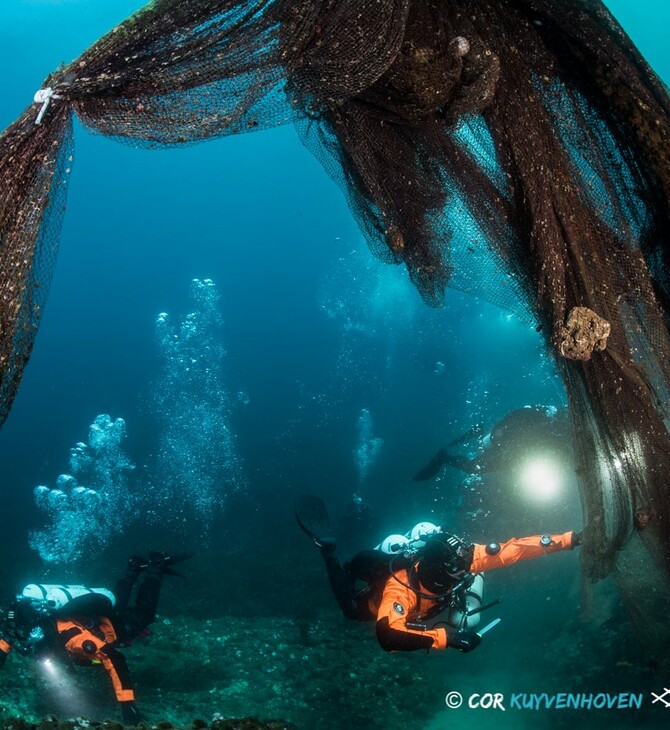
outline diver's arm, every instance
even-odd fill
[[[490,543],[486,545],[475,544],[472,562],[469,571],[473,573],[483,572],[511,565],[519,561],[537,558],[549,553],[572,549],[579,543],[573,539],[573,530],[562,534],[546,535],[538,535],[521,538],[514,538],[504,543]]]
[[[408,628],[406,624],[408,615],[416,608],[416,595],[408,588],[390,576],[386,584],[377,616],[376,633],[380,646],[386,651],[409,651],[435,649],[445,649],[447,644],[447,634],[444,628],[422,631]]]

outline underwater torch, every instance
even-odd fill
[[[483,628],[480,631],[476,632],[478,636],[482,637],[485,634],[497,625],[501,620],[500,618],[496,618]]]

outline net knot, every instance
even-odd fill
[[[55,94],[53,89],[50,86],[37,91],[34,96],[34,103],[42,105],[35,122],[36,125],[40,125],[51,101],[62,98],[59,95]]]

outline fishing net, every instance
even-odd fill
[[[72,63],[50,75],[37,101],[0,137],[0,417],[6,416],[30,353],[53,266],[71,156],[71,118],[74,113],[89,130],[140,146],[165,147],[292,122],[342,187],[373,251],[385,261],[404,264],[427,302],[439,306],[446,284],[477,290],[504,306],[521,300],[554,351],[569,396],[587,531],[583,562],[587,574],[596,578],[614,571],[629,598],[641,588],[624,558],[629,545],[641,545],[654,593],[667,599],[664,577],[670,573],[669,421],[670,393],[668,201],[670,197],[670,128],[666,90],[600,0],[157,0],[114,29]]]

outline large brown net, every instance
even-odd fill
[[[0,139],[0,419],[6,417],[31,348],[54,259],[64,191],[71,158],[71,114],[92,131],[144,146],[178,145],[292,121],[343,188],[374,252],[388,262],[403,263],[428,303],[439,304],[447,283],[470,289],[473,278],[489,298],[508,305],[518,297],[543,327],[566,384],[576,435],[576,449],[587,529],[584,563],[587,574],[596,578],[614,571],[629,602],[650,617],[655,599],[668,601],[666,577],[670,574],[670,499],[666,485],[670,466],[670,383],[668,202],[670,198],[670,129],[667,91],[599,0],[157,0],[119,26],[43,84],[55,94],[46,108],[34,104]],[[667,652],[667,631],[660,650]]]

